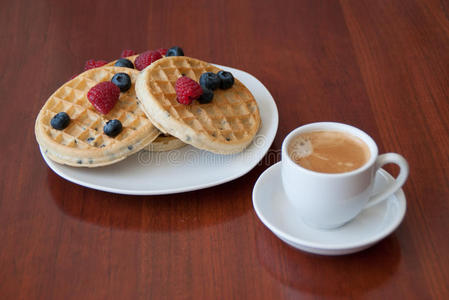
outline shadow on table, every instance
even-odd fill
[[[284,243],[264,228],[259,227],[256,235],[258,260],[269,274],[279,282],[302,293],[324,296],[339,296],[357,298],[380,286],[391,278],[397,270],[401,257],[401,251],[399,243],[394,234],[389,236],[385,239],[372,247],[357,253],[341,256],[325,256],[310,254],[296,249]]]
[[[76,185],[63,179],[48,168],[47,175],[47,184],[53,201],[60,210],[64,214],[82,221],[113,229],[140,231],[170,231],[191,230],[227,222],[245,214],[252,208],[251,201],[245,201],[241,199],[251,199],[251,189],[247,189],[247,185],[253,185],[259,172],[251,172],[243,177],[222,185],[192,192],[155,196],[138,196],[114,194],[95,190]]]

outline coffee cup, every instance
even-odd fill
[[[392,153],[378,154],[378,147],[372,138],[362,130],[346,124],[330,122],[320,122],[304,125],[294,130],[287,135],[282,144],[282,165],[281,169],[283,187],[290,203],[296,208],[298,216],[306,224],[312,227],[323,229],[330,229],[340,227],[354,218],[363,210],[371,207],[383,201],[400,189],[408,177],[409,169],[407,161],[400,154]],[[400,169],[397,177],[381,191],[373,195],[373,187],[376,172],[384,165],[391,163],[398,165]]]

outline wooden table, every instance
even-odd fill
[[[408,1],[377,0],[331,1],[144,1],[127,4],[122,1],[27,1],[2,1],[0,13],[0,87],[1,91],[0,132],[2,147],[0,194],[0,299],[292,299],[299,298],[449,299],[449,2],[436,0]],[[381,151],[401,152],[410,162],[411,174],[403,189],[407,198],[407,214],[401,226],[386,239],[366,251],[342,257],[328,257],[306,254],[284,244],[259,221],[252,207],[252,188],[259,175],[274,162],[263,163],[241,178],[219,186],[193,192],[161,196],[124,196],[84,188],[62,179],[48,168],[40,155],[34,136],[35,117],[48,96],[60,85],[82,69],[85,61],[90,58],[113,60],[126,48],[142,50],[181,45],[187,55],[248,71],[263,82],[276,100],[280,116],[279,129],[271,151],[279,150],[286,133],[302,124],[327,120],[349,123],[367,131],[378,143]]]

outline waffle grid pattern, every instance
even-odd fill
[[[133,86],[127,93],[121,93],[119,100],[116,104],[111,112],[104,116],[96,112],[86,97],[87,91],[97,83],[110,80],[115,73],[112,69],[104,69],[93,72],[88,72],[77,77],[68,83],[51,97],[45,106],[44,114],[41,123],[49,137],[58,143],[73,148],[85,149],[92,148],[101,148],[118,143],[122,143],[130,135],[150,122],[137,104],[135,93]],[[66,111],[71,119],[69,126],[63,131],[53,129],[50,125],[50,121],[53,116],[60,111]],[[107,121],[113,119],[118,119],[122,122],[123,130],[117,137],[111,138],[103,133],[103,127]],[[133,82],[135,82],[135,76],[134,72],[127,72],[131,77]]]
[[[155,151],[157,152],[162,151],[166,151],[176,149],[181,147],[185,144],[179,140],[175,141],[171,139],[168,139],[168,137],[160,136],[159,135],[152,143],[149,148],[150,150],[148,151]],[[134,64],[135,59],[140,55],[138,53],[137,55],[126,57],[129,60]],[[118,61],[116,60],[113,61],[108,63],[106,66],[114,66],[114,64]]]
[[[160,63],[151,72],[151,79],[148,83],[149,88],[154,98],[158,100],[164,110],[168,112],[167,117],[175,117],[185,125],[196,131],[209,135],[212,139],[216,139],[227,142],[235,142],[247,138],[252,138],[259,125],[257,104],[249,91],[237,80],[232,89],[232,93],[227,90],[218,90],[214,91],[214,97],[211,103],[205,104],[199,104],[196,100],[192,104],[187,106],[178,103],[176,97],[176,92],[174,88],[176,81],[179,77],[184,75],[193,79],[198,82],[202,73],[207,72],[218,72],[219,69],[202,61],[190,59],[192,60],[164,60],[164,63]],[[187,142],[190,137],[186,137]]]
[[[40,146],[51,159],[61,163],[73,166],[95,167],[108,165],[119,161],[140,150],[153,141],[160,133],[147,117],[138,104],[135,89],[136,78],[139,72],[135,70],[121,67],[101,67],[86,71],[65,84],[52,94],[41,110],[36,120],[35,129],[36,138]],[[115,74],[121,72],[127,73],[131,77],[132,85],[128,91],[120,94],[119,98],[114,107],[107,115],[103,115],[96,111],[87,98],[87,94],[90,88],[102,81],[109,81]],[[53,116],[62,110],[70,116],[70,124],[63,130],[56,130],[50,126],[50,122]],[[119,119],[123,126],[122,132],[114,138],[107,136],[103,131],[104,124],[111,119]]]

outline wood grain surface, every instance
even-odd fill
[[[449,299],[449,2],[436,0],[266,1],[56,1],[5,1],[0,5],[0,137],[2,146],[0,164],[0,299],[320,299],[324,298],[367,299]],[[368,132],[377,142],[381,152],[393,151],[403,154],[410,163],[410,176],[403,189],[407,198],[407,212],[404,221],[395,232],[372,248],[356,254],[339,257],[326,257],[303,253],[281,242],[259,221],[252,207],[252,188],[259,175],[274,162],[266,159],[245,176],[220,186],[182,194],[145,197],[117,195],[84,188],[62,179],[47,167],[40,154],[34,136],[34,122],[40,108],[50,94],[73,75],[81,71],[86,60],[92,58],[110,61],[118,57],[122,49],[146,50],[180,45],[189,56],[247,71],[264,83],[276,100],[280,118],[279,129],[271,151],[276,152],[286,134],[297,126],[316,121],[336,121],[351,124]]]

